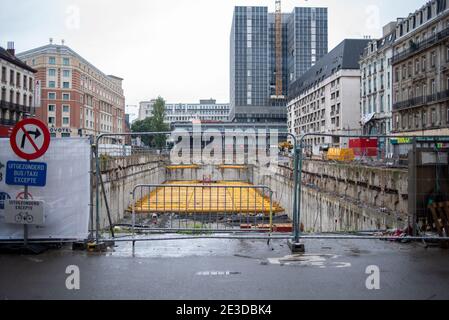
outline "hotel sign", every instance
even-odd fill
[[[71,134],[72,133],[72,129],[70,128],[60,128],[52,127],[50,128],[49,129],[50,133],[54,134],[55,133],[67,133]]]
[[[39,108],[41,107],[41,81],[39,80],[35,80],[34,103],[34,107]]]

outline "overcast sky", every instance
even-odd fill
[[[0,23],[0,46],[6,47],[6,41],[14,41],[17,53],[47,44],[51,36],[57,44],[64,38],[65,43],[105,73],[119,76],[125,79],[124,86],[127,105],[136,105],[140,101],[162,96],[169,102],[195,102],[202,98],[214,98],[221,102],[229,102],[229,39],[234,5],[255,5],[268,6],[270,11],[274,10],[274,0],[104,0],[1,0]],[[283,0],[283,12],[291,12],[294,6],[323,6],[329,8],[329,50],[345,38],[360,38],[366,35],[381,37],[382,26],[398,17],[406,16],[424,4],[426,0],[300,0]],[[128,112],[136,112],[131,107]]]

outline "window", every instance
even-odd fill
[[[437,121],[437,117],[436,110],[434,109],[432,109],[431,114],[431,123],[433,127],[435,125]]]
[[[70,133],[61,133],[61,137],[64,138],[70,138]]]
[[[51,76],[56,76],[56,69],[48,69],[48,75]]]
[[[50,125],[54,125],[55,123],[55,117],[48,117],[48,122]]]
[[[48,99],[51,100],[56,100],[56,93],[48,93]]]
[[[68,58],[63,58],[63,65],[67,66],[70,65],[70,59]]]
[[[49,81],[48,87],[51,88],[55,88],[56,86],[56,82],[54,81]]]
[[[63,105],[62,108],[64,113],[69,113],[70,111],[70,106],[68,105]]]
[[[63,93],[62,98],[62,100],[70,100],[70,94],[68,93]]]
[[[10,70],[10,80],[9,82],[11,86],[14,86],[14,71],[12,70]]]
[[[6,77],[6,67],[3,67],[2,65],[1,77],[1,81],[2,83],[6,83],[7,82]]]
[[[55,65],[56,63],[56,58],[54,57],[49,57],[49,64],[51,65]]]
[[[422,118],[422,126],[425,127],[427,126],[427,112],[425,111],[423,111]]]
[[[69,125],[69,118],[67,117],[63,117],[63,122],[62,120],[63,125]]]
[[[70,83],[68,82],[63,82],[63,88],[65,89],[69,89],[70,87]]]
[[[48,112],[55,112],[56,108],[56,106],[54,105],[48,105]]]
[[[426,71],[426,65],[427,63],[426,56],[423,56],[422,59],[422,71]]]
[[[436,63],[436,54],[437,53],[433,52],[431,54],[431,67],[435,67]]]
[[[63,77],[70,77],[71,72],[69,71],[71,70],[63,70]]]

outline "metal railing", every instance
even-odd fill
[[[449,98],[449,90],[445,90],[434,94],[422,96],[417,97],[403,101],[398,102],[393,105],[393,110],[397,111],[400,110],[416,107],[431,103],[435,103],[439,102],[443,100],[448,100]]]
[[[138,185],[133,189],[131,210],[132,218],[131,228],[134,238],[137,231],[142,232],[148,231],[153,232],[199,234],[224,233],[273,232],[273,222],[274,214],[283,210],[277,204],[273,203],[273,191],[266,186],[230,185],[196,184],[158,184]]]
[[[411,47],[403,52],[397,54],[393,56],[392,60],[392,64],[396,64],[412,56],[417,54],[422,51],[431,47],[439,42],[445,40],[449,35],[449,27],[444,29],[438,33],[418,43],[414,43]]]
[[[91,223],[93,226],[95,218],[95,242],[100,243],[100,210],[99,206],[100,202],[100,188],[102,184],[101,171],[101,162],[99,150],[97,148],[100,144],[101,139],[106,138],[150,136],[155,136],[164,135],[168,136],[172,134],[172,132],[137,132],[135,133],[122,133],[118,134],[110,133],[101,134],[97,136],[93,145],[93,155],[95,163],[95,178],[97,187],[95,191],[95,217],[93,211],[91,214]],[[300,149],[297,143],[297,139],[295,135],[291,133],[283,134],[291,139],[293,147],[293,171],[294,187],[292,211],[293,229],[292,234],[287,236],[282,236],[283,239],[292,239],[296,242],[299,242],[300,236],[299,203],[299,194],[300,190],[299,183],[298,167],[299,163],[299,155]],[[111,229],[112,231],[112,221],[108,215]],[[185,132],[189,134],[193,134],[193,132]],[[113,230],[111,233],[114,238]],[[106,207],[108,206],[106,201]],[[264,238],[268,238],[265,235]]]

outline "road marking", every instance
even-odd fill
[[[298,255],[288,255],[284,257],[272,258],[268,258],[267,261],[271,264],[276,265],[293,266],[297,265],[302,266],[306,266],[317,267],[322,269],[329,268],[347,268],[351,267],[351,263],[347,262],[340,262],[330,261],[341,257],[337,255],[325,254],[320,255],[312,254],[300,254]]]

